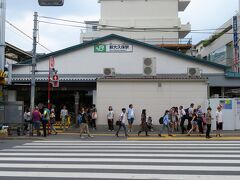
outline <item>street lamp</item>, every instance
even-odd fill
[[[64,2],[64,0],[38,0],[39,5],[42,6],[63,6]]]

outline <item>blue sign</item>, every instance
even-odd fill
[[[233,38],[234,48],[238,48],[238,33],[237,20],[237,16],[233,16]]]

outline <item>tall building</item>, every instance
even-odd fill
[[[214,34],[207,39],[200,41],[195,47],[197,51],[197,56],[206,60],[229,66],[233,65],[234,54],[233,37],[233,18],[231,18],[215,31]],[[239,16],[237,13],[238,18],[239,20]]]
[[[182,24],[180,19],[177,13],[184,11],[190,3],[190,0],[99,0],[101,10],[100,21],[85,21],[87,30],[81,33],[81,42],[85,42],[114,33],[115,34],[133,39],[158,46],[176,50],[182,50],[191,48],[191,39],[185,38],[190,31],[191,27],[190,23]]]

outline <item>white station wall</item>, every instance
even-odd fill
[[[197,67],[201,69],[203,73],[223,73],[223,70],[210,66],[202,64],[197,63],[192,61],[184,60],[183,58],[164,53],[135,45],[133,45],[133,52],[127,53],[94,53],[94,47],[92,46],[60,55],[55,57],[55,67],[58,71],[59,74],[103,74],[103,68],[112,67],[116,69],[116,73],[125,74],[142,74],[143,70],[143,57],[156,57],[157,63],[157,73],[161,74],[182,73],[187,73],[187,67]],[[28,67],[18,67],[13,70],[13,74],[30,74],[32,68]],[[48,59],[46,59],[37,63],[37,69],[42,70],[48,70]],[[104,42],[105,44],[116,43],[125,43],[123,42],[114,40],[110,40],[112,41]]]
[[[165,110],[169,109],[174,106],[178,107],[182,104],[185,108],[189,107],[190,103],[194,103],[197,105],[202,105],[203,108],[205,108],[205,102],[207,98],[207,83],[203,82],[142,82],[115,82],[97,81],[97,101],[98,117],[97,124],[107,124],[106,114],[107,115],[108,106],[112,105],[115,112],[115,120],[117,120],[121,111],[122,107],[128,108],[128,104],[133,104],[136,114],[136,118],[135,125],[139,125],[140,121],[141,109],[147,109],[147,115],[153,117],[154,124],[158,124],[158,119],[163,115]]]

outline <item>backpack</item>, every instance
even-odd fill
[[[82,122],[83,118],[81,114],[79,114],[77,120],[78,125],[80,125]]]
[[[160,117],[159,122],[159,124],[163,124],[163,121],[164,117]]]
[[[49,114],[48,110],[44,110],[43,116],[43,120],[46,121],[50,120],[49,119]]]

